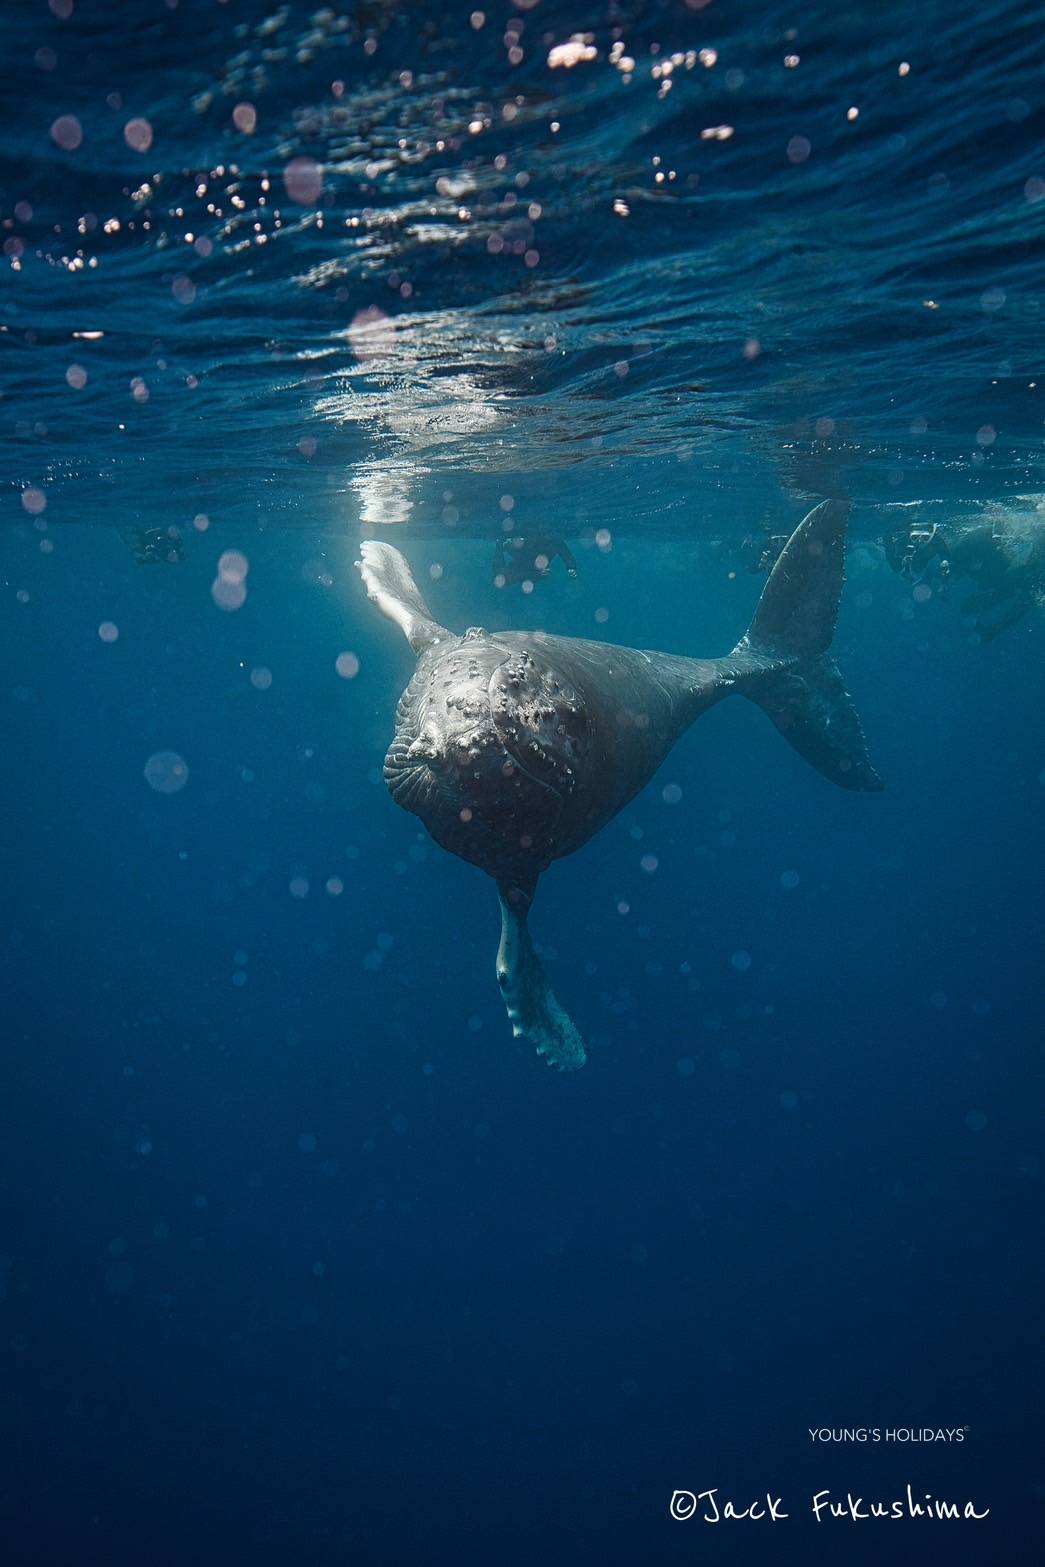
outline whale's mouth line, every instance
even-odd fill
[[[428,761],[416,757],[408,758],[406,746],[393,744],[386,757],[383,772],[386,785],[397,804],[415,814],[421,814],[423,806],[448,795],[447,783]]]

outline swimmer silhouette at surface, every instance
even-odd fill
[[[499,539],[495,545],[494,562],[494,584],[499,587],[513,587],[528,581],[534,584],[539,578],[549,575],[552,561],[560,556],[570,577],[577,578],[578,572],[576,560],[563,540],[554,535],[536,534],[525,536],[518,535]]]
[[[180,563],[184,558],[184,548],[180,536],[175,532],[160,528],[132,528],[125,531],[123,536],[133,552],[138,565]]]
[[[1045,524],[1039,515],[1014,513],[996,516],[981,522],[907,526],[885,537],[885,553],[893,570],[916,581],[930,583],[938,595],[946,597],[951,586],[963,579],[974,585],[976,590],[960,602],[960,610],[983,640],[988,641],[1015,625],[1034,607],[1045,605]]]

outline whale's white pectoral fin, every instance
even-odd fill
[[[369,539],[361,545],[361,559],[356,563],[370,599],[384,615],[400,627],[415,653],[419,653],[440,639],[449,637],[450,633],[434,620],[415,582],[404,556],[391,545]]]
[[[502,929],[496,964],[497,977],[514,1035],[528,1037],[548,1063],[564,1071],[575,1070],[584,1065],[586,1053],[580,1034],[554,994],[532,944],[526,920],[529,897],[518,897],[516,888],[499,886],[502,920]]]

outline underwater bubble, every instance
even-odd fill
[[[988,1121],[987,1115],[980,1111],[969,1111],[965,1118],[965,1124],[969,1130],[976,1133],[981,1132],[986,1128]]]
[[[297,1140],[297,1145],[300,1152],[304,1154],[310,1154],[316,1151],[318,1144],[318,1139],[314,1134],[308,1133],[301,1133]]]
[[[667,784],[662,791],[662,798],[665,803],[672,805],[679,803],[683,796],[683,789],[677,784]]]
[[[642,870],[648,874],[652,874],[657,870],[659,863],[657,856],[651,854],[647,854],[641,858],[640,863]]]
[[[31,515],[40,515],[46,510],[47,498],[43,491],[36,487],[30,486],[23,490],[21,494],[21,502],[25,510]]]
[[[307,879],[301,876],[296,876],[289,882],[289,889],[291,896],[297,899],[304,899],[308,894],[310,889],[310,885]]]
[[[780,1093],[780,1103],[783,1108],[790,1109],[796,1108],[799,1102],[799,1097],[797,1093],[791,1090],[786,1090]]]
[[[241,551],[229,550],[222,553],[218,562],[218,576],[232,582],[244,582],[249,572],[249,560]]]
[[[783,888],[788,890],[792,890],[800,884],[800,877],[799,873],[793,870],[785,870],[780,877],[780,883]]]
[[[153,143],[153,130],[149,120],[140,117],[129,120],[124,128],[124,140],[132,150],[142,153],[147,152]]]
[[[79,120],[73,115],[64,115],[57,118],[50,127],[50,134],[55,143],[64,150],[70,151],[75,150],[83,143],[83,132]]]
[[[734,952],[731,957],[731,964],[735,971],[742,973],[748,971],[752,965],[752,957],[750,953],[745,950],[741,949]]]
[[[941,1010],[947,1006],[948,998],[947,993],[940,990],[932,992],[929,998],[930,1004],[934,1009]]]
[[[248,102],[241,102],[236,105],[232,114],[233,123],[238,130],[245,134],[253,134],[257,125],[257,111],[254,105]]]
[[[65,375],[66,382],[71,388],[79,390],[87,384],[88,376],[84,367],[78,364],[71,364],[67,369]]]
[[[307,157],[298,157],[290,161],[286,166],[283,173],[284,185],[290,200],[302,205],[313,205],[318,201],[323,189],[323,180],[321,166],[314,160]]]
[[[341,878],[332,875],[325,883],[325,889],[330,896],[340,896],[344,889],[344,884]]]
[[[186,762],[179,754],[165,749],[150,756],[144,768],[144,775],[148,784],[153,790],[162,794],[173,794],[179,792],[187,783],[189,772]]]
[[[359,657],[350,651],[345,651],[339,654],[335,662],[335,668],[338,675],[344,679],[352,679],[358,674],[360,666]]]
[[[696,1071],[696,1064],[693,1057],[685,1056],[678,1059],[676,1063],[676,1068],[678,1075],[682,1078],[687,1078],[693,1076]]]
[[[246,601],[247,595],[246,584],[242,581],[219,576],[211,584],[211,595],[214,602],[220,609],[231,612],[240,609]]]
[[[103,621],[98,628],[98,636],[105,643],[113,643],[119,638],[119,630],[115,623],[108,621]]]
[[[267,690],[271,687],[273,678],[270,668],[260,666],[251,670],[250,682],[255,689],[262,690]]]
[[[917,603],[925,603],[931,599],[933,591],[931,585],[924,583],[918,583],[912,591],[912,599]]]

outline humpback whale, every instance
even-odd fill
[[[829,652],[842,586],[848,504],[832,499],[817,506],[798,526],[776,561],[748,631],[727,657],[699,659],[535,632],[491,632],[474,626],[459,636],[435,621],[402,554],[388,543],[367,540],[357,563],[370,600],[401,629],[416,657],[416,668],[397,705],[394,736],[384,763],[384,778],[396,803],[420,817],[437,844],[486,871],[498,884],[502,921],[496,975],[514,1033],[528,1037],[550,1064],[567,1071],[586,1061],[581,1035],[551,989],[529,935],[527,918],[540,874],[551,862],[580,848],[646,785],[692,721],[729,694],[742,695],[761,707],[792,746],[828,779],[849,790],[874,790],[883,787],[869,759],[858,715]]]

